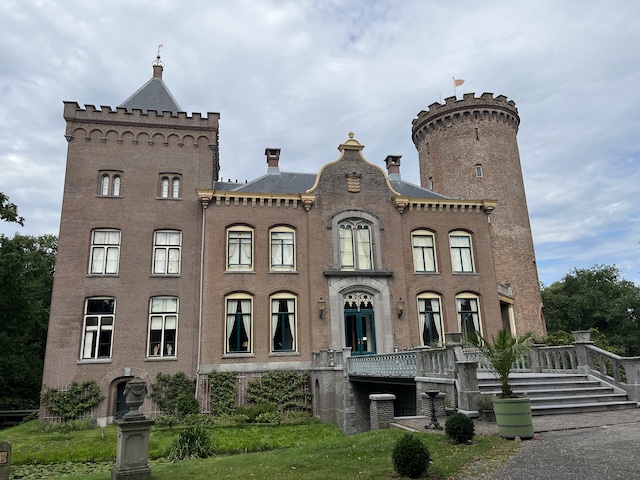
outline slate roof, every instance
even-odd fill
[[[242,183],[226,182],[222,181],[214,183],[213,188],[219,190],[243,192],[296,194],[305,192],[311,188],[315,182],[317,174],[286,172],[281,172],[276,174],[273,173],[262,176],[246,183]],[[447,199],[448,197],[441,195],[437,193],[402,180],[390,180],[391,185],[399,194],[414,198]]]
[[[162,79],[153,77],[119,106],[124,107],[130,110],[134,108],[138,109],[142,109],[145,113],[149,110],[155,110],[159,112],[166,111],[170,111],[176,116],[178,111],[183,111],[175,99]]]

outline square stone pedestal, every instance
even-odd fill
[[[116,420],[118,431],[118,437],[116,463],[111,476],[112,480],[149,480],[151,477],[151,471],[148,465],[148,455],[150,428],[155,421],[148,419],[142,420]]]

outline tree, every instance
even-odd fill
[[[640,355],[640,288],[631,281],[621,278],[619,269],[615,266],[597,264],[590,268],[573,270],[561,280],[541,289],[547,326],[550,335],[560,331],[586,330],[596,328],[607,337],[611,345],[620,349],[628,356]]]
[[[52,235],[36,237],[16,234],[14,237],[0,236],[0,409],[23,408],[37,408],[39,403],[46,336],[57,246],[57,237]]]
[[[17,223],[24,226],[24,218],[18,215],[17,206],[9,201],[9,197],[4,194],[5,193],[0,192],[0,219],[4,221]]]

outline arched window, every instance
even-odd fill
[[[87,298],[85,302],[84,321],[83,344],[81,350],[81,359],[106,359],[111,357],[111,353],[114,323],[115,313],[115,298]]]
[[[474,337],[479,334],[482,335],[482,327],[479,309],[479,299],[476,295],[469,293],[461,293],[456,296],[456,300],[459,330],[463,335],[464,338]]]
[[[169,180],[167,177],[163,177],[161,181],[161,197],[164,198],[168,198],[169,196]]]
[[[470,273],[475,272],[472,251],[472,245],[471,236],[469,233],[462,231],[454,231],[449,234],[450,243],[452,266],[453,273]]]
[[[296,351],[297,346],[296,341],[296,334],[297,330],[296,319],[296,297],[290,294],[276,294],[271,297],[271,352],[289,352]]]
[[[282,226],[280,227],[275,227],[270,230],[270,268],[274,271],[291,271],[295,270],[295,230]]]
[[[412,233],[412,243],[413,255],[414,271],[418,273],[427,272],[437,272],[435,249],[435,237],[434,233],[426,230],[417,230]]]
[[[103,195],[109,195],[109,191],[110,179],[109,175],[105,174],[101,176],[101,183],[100,194]]]
[[[91,254],[89,270],[89,274],[117,274],[119,267],[119,260],[120,240],[121,234],[120,230],[110,229],[96,229],[92,231],[91,240]]]
[[[180,179],[178,178],[174,178],[173,181],[172,198],[179,198],[180,196]]]
[[[148,351],[147,355],[150,357],[176,357],[176,340],[178,316],[178,298],[174,297],[154,297],[150,299],[149,318],[149,334]]]
[[[444,334],[443,321],[441,309],[441,300],[439,295],[432,293],[425,293],[418,295],[417,301],[418,303],[419,325],[422,345],[432,345],[444,343]]]
[[[226,297],[225,301],[226,309],[226,319],[225,330],[226,340],[225,353],[247,353],[252,352],[252,298],[244,294],[234,294]]]
[[[340,233],[339,237],[340,241],[340,264],[342,269],[347,270],[371,270],[373,267],[371,230],[370,224],[356,219],[350,219],[344,221],[339,224]]]
[[[116,196],[120,196],[121,186],[121,176],[117,175],[113,177],[113,195]]]
[[[253,270],[253,229],[245,226],[235,226],[227,229],[227,270]]]

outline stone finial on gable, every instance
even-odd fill
[[[341,152],[345,150],[353,150],[360,151],[365,147],[361,143],[354,139],[354,133],[350,131],[349,135],[349,139],[345,142],[338,146],[338,150]]]

